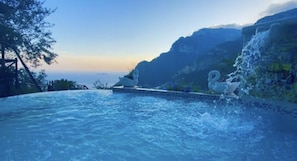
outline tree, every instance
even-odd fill
[[[55,11],[41,6],[45,3],[37,0],[0,0],[0,8],[3,12],[0,18],[0,24],[1,35],[0,40],[2,55],[3,59],[5,52],[15,52],[17,49],[20,53],[20,56],[26,61],[30,63],[36,67],[43,61],[50,65],[58,55],[51,51],[53,45],[56,41],[52,38],[52,34],[49,28],[54,26],[45,20],[45,18]]]
[[[53,25],[46,21],[45,22],[45,18],[55,11],[41,6],[45,3],[38,0],[0,0],[0,46],[1,56],[0,83],[0,94],[3,95],[3,91],[6,92],[10,89],[12,89],[8,87],[13,83],[11,83],[12,79],[6,77],[12,74],[7,73],[8,71],[6,65],[6,60],[7,54],[15,54],[23,65],[25,70],[29,76],[29,77],[38,89],[38,91],[42,91],[34,77],[24,62],[30,63],[33,67],[37,67],[43,62],[50,64],[54,61],[57,55],[51,51],[52,46],[55,42],[49,29]]]
[[[77,83],[74,81],[70,81],[66,79],[60,79],[62,80],[57,80],[53,81],[53,86],[54,90],[58,91],[63,90],[72,90],[77,89]]]
[[[18,78],[19,82],[18,82],[20,87],[18,89],[14,88],[12,88],[12,95],[16,94],[20,94],[29,93],[38,92],[39,88],[38,90],[34,84],[33,84],[29,75],[24,68],[20,68],[18,72]],[[43,70],[39,72],[31,72],[31,74],[42,89],[43,91],[47,90],[47,85],[48,83],[46,79],[47,75],[46,75],[44,70]]]

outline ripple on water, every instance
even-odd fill
[[[271,128],[274,122],[265,111],[256,111],[249,108],[233,105],[208,104],[203,102],[178,99],[170,99],[148,96],[139,96],[131,94],[114,94],[110,91],[75,91],[55,92],[27,95],[0,100],[1,105],[5,108],[0,109],[0,149],[0,156],[4,156],[4,160],[218,160],[257,160],[261,158],[265,160],[274,160],[288,158],[292,160],[296,159],[295,152],[297,140],[296,135],[286,134]],[[22,107],[19,103],[14,107],[12,102],[22,102]]]

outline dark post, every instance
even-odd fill
[[[18,88],[19,88],[18,74],[18,60],[19,59],[15,58],[15,87]]]

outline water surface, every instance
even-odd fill
[[[269,111],[258,108],[244,107],[236,105],[223,105],[170,97],[157,97],[141,95],[112,93],[113,91],[91,90],[89,91],[73,91],[51,92],[25,95],[0,99],[0,156],[2,161],[20,160],[24,161],[67,160],[89,160],[115,161],[119,160],[136,161],[140,160],[147,161],[163,161],[167,160],[194,161],[201,160],[205,161],[256,160],[292,160],[296,160],[297,138],[296,126],[291,118]]]

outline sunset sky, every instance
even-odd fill
[[[51,28],[53,36],[57,42],[53,47],[53,51],[58,54],[57,62],[49,66],[45,65],[40,68],[49,71],[79,71],[114,72],[119,71],[124,72],[133,69],[137,63],[143,60],[149,61],[163,52],[167,52],[175,41],[182,36],[190,36],[193,32],[202,28],[228,24],[237,24],[242,25],[251,24],[261,17],[292,8],[297,7],[296,1],[276,0],[174,0],[47,0],[44,5],[48,8],[58,9],[46,19],[56,25]]]

